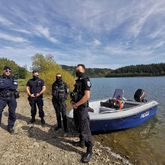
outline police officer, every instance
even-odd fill
[[[39,78],[39,75],[37,70],[33,70],[33,78],[29,80],[28,81],[26,85],[26,91],[28,95],[29,105],[30,103],[31,109],[31,114],[32,118],[31,119],[28,123],[28,124],[36,122],[35,121],[35,116],[37,111],[36,106],[37,104],[39,111],[39,116],[41,119],[41,124],[45,124],[44,116],[43,105],[43,93],[45,92],[46,88],[46,86],[44,80]]]
[[[12,134],[14,133],[14,129],[13,129],[15,121],[16,121],[16,117],[15,112],[17,105],[15,94],[16,90],[18,86],[18,84],[16,78],[10,75],[11,73],[11,68],[9,66],[5,66],[3,69],[3,75],[0,76],[0,126],[1,124],[2,112],[4,108],[5,108],[7,104],[9,108],[8,111],[9,111],[8,124],[8,131],[11,135]]]
[[[58,124],[56,128],[54,129],[57,130],[60,128],[61,128],[61,114],[62,112],[63,124],[65,133],[66,132],[68,132],[67,123],[66,108],[66,104],[65,99],[66,101],[69,91],[69,89],[66,83],[62,81],[62,76],[59,72],[56,76],[56,80],[52,85],[52,103],[54,107],[56,113],[57,121]]]
[[[92,142],[92,138],[90,129],[89,124],[90,120],[89,122],[88,108],[89,110],[88,104],[88,100],[90,97],[90,89],[91,85],[90,80],[85,73],[85,66],[82,64],[78,64],[76,68],[76,75],[78,78],[76,81],[75,87],[73,92],[70,93],[71,99],[71,106],[73,107],[74,111],[74,121],[75,123],[79,128],[80,137],[79,135],[80,141],[78,142],[73,142],[74,147],[75,146],[78,146],[84,148],[85,146],[87,147],[87,151],[82,157],[82,162],[86,163],[89,162],[92,155],[92,149],[93,145]]]

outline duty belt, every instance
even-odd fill
[[[14,92],[10,92],[6,93],[0,93],[0,97],[12,97],[14,94]]]

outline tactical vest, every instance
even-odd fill
[[[16,99],[20,97],[20,93],[16,90],[12,90],[12,92],[8,93],[2,93],[2,90],[0,90],[0,96],[6,97],[10,97],[10,96],[14,95]],[[0,82],[3,83],[5,78],[3,75],[0,75]],[[10,81],[12,85],[14,82],[14,77],[12,76],[10,76]]]
[[[74,91],[70,93],[70,98],[71,96],[72,101],[77,102],[81,100],[84,95],[84,90],[82,86],[82,80],[78,79],[77,78],[76,83],[74,86],[76,87],[74,87]],[[84,79],[88,79],[87,75],[86,77],[82,78]],[[85,103],[84,103],[85,105],[88,101]]]
[[[52,93],[53,97],[57,100],[61,100],[65,99],[65,94],[66,96],[65,91],[65,87],[63,82],[62,81],[62,85],[59,86],[56,82],[53,88]]]

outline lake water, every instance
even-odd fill
[[[113,137],[118,144],[124,148],[122,149],[127,151],[134,159],[138,160],[141,164],[150,165],[165,165],[165,156],[164,158],[165,150],[165,77],[136,77],[134,78],[91,78],[91,82],[92,84],[90,101],[97,100],[102,100],[113,96],[115,89],[124,89],[124,97],[130,100],[134,100],[134,95],[137,89],[143,89],[146,91],[146,95],[145,99],[149,101],[150,100],[155,100],[159,103],[156,116],[153,117],[149,120],[140,126],[121,131],[109,133],[99,135],[102,140],[106,141],[107,146],[109,139]]]

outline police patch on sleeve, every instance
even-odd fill
[[[91,85],[90,81],[87,81],[87,86],[90,87],[91,87]]]
[[[67,88],[67,93],[69,93],[69,88]]]
[[[16,85],[18,84],[17,80],[14,80],[13,84]]]

